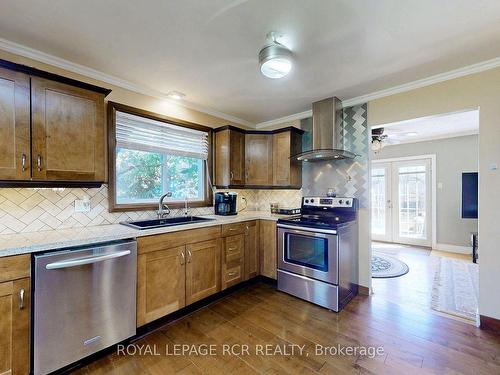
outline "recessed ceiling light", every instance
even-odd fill
[[[413,137],[418,135],[418,133],[416,132],[409,132],[405,134],[406,136]]]
[[[167,93],[167,96],[171,99],[179,100],[185,97],[186,95],[184,93],[177,91],[171,91]]]
[[[276,40],[278,36],[274,31],[267,34],[268,43],[259,53],[259,60],[261,73],[269,78],[276,79],[286,76],[292,70],[292,54],[290,50]]]

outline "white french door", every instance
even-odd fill
[[[372,238],[375,240],[422,246],[432,246],[432,193],[431,168],[432,164],[430,158],[420,158],[422,159],[401,160],[386,162],[374,161],[372,165],[372,187],[371,191],[372,213]]]

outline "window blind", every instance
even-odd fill
[[[144,151],[161,153],[180,156],[194,157],[206,160],[208,157],[208,133],[201,131],[167,123],[139,116],[117,111],[116,114],[116,141],[117,147]]]

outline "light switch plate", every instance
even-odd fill
[[[91,208],[90,201],[88,200],[75,200],[74,204],[75,210],[75,212],[90,212]]]

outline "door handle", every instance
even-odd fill
[[[39,153],[37,156],[37,168],[39,172],[42,171],[42,157]]]
[[[45,267],[48,270],[67,268],[77,266],[95,263],[110,259],[122,257],[131,254],[131,250],[124,250],[113,253],[92,257],[87,257],[76,259],[72,259],[64,261],[56,262],[47,264]]]
[[[184,251],[181,251],[180,256],[181,254],[181,259],[180,264],[183,265],[185,264],[185,256]]]
[[[188,252],[188,256],[187,263],[191,263],[192,255],[191,251],[188,249],[187,252]]]
[[[26,154],[23,153],[21,159],[22,172],[25,172],[26,168]]]
[[[25,291],[24,289],[20,289],[19,294],[19,308],[20,310],[24,309],[24,303]]]

